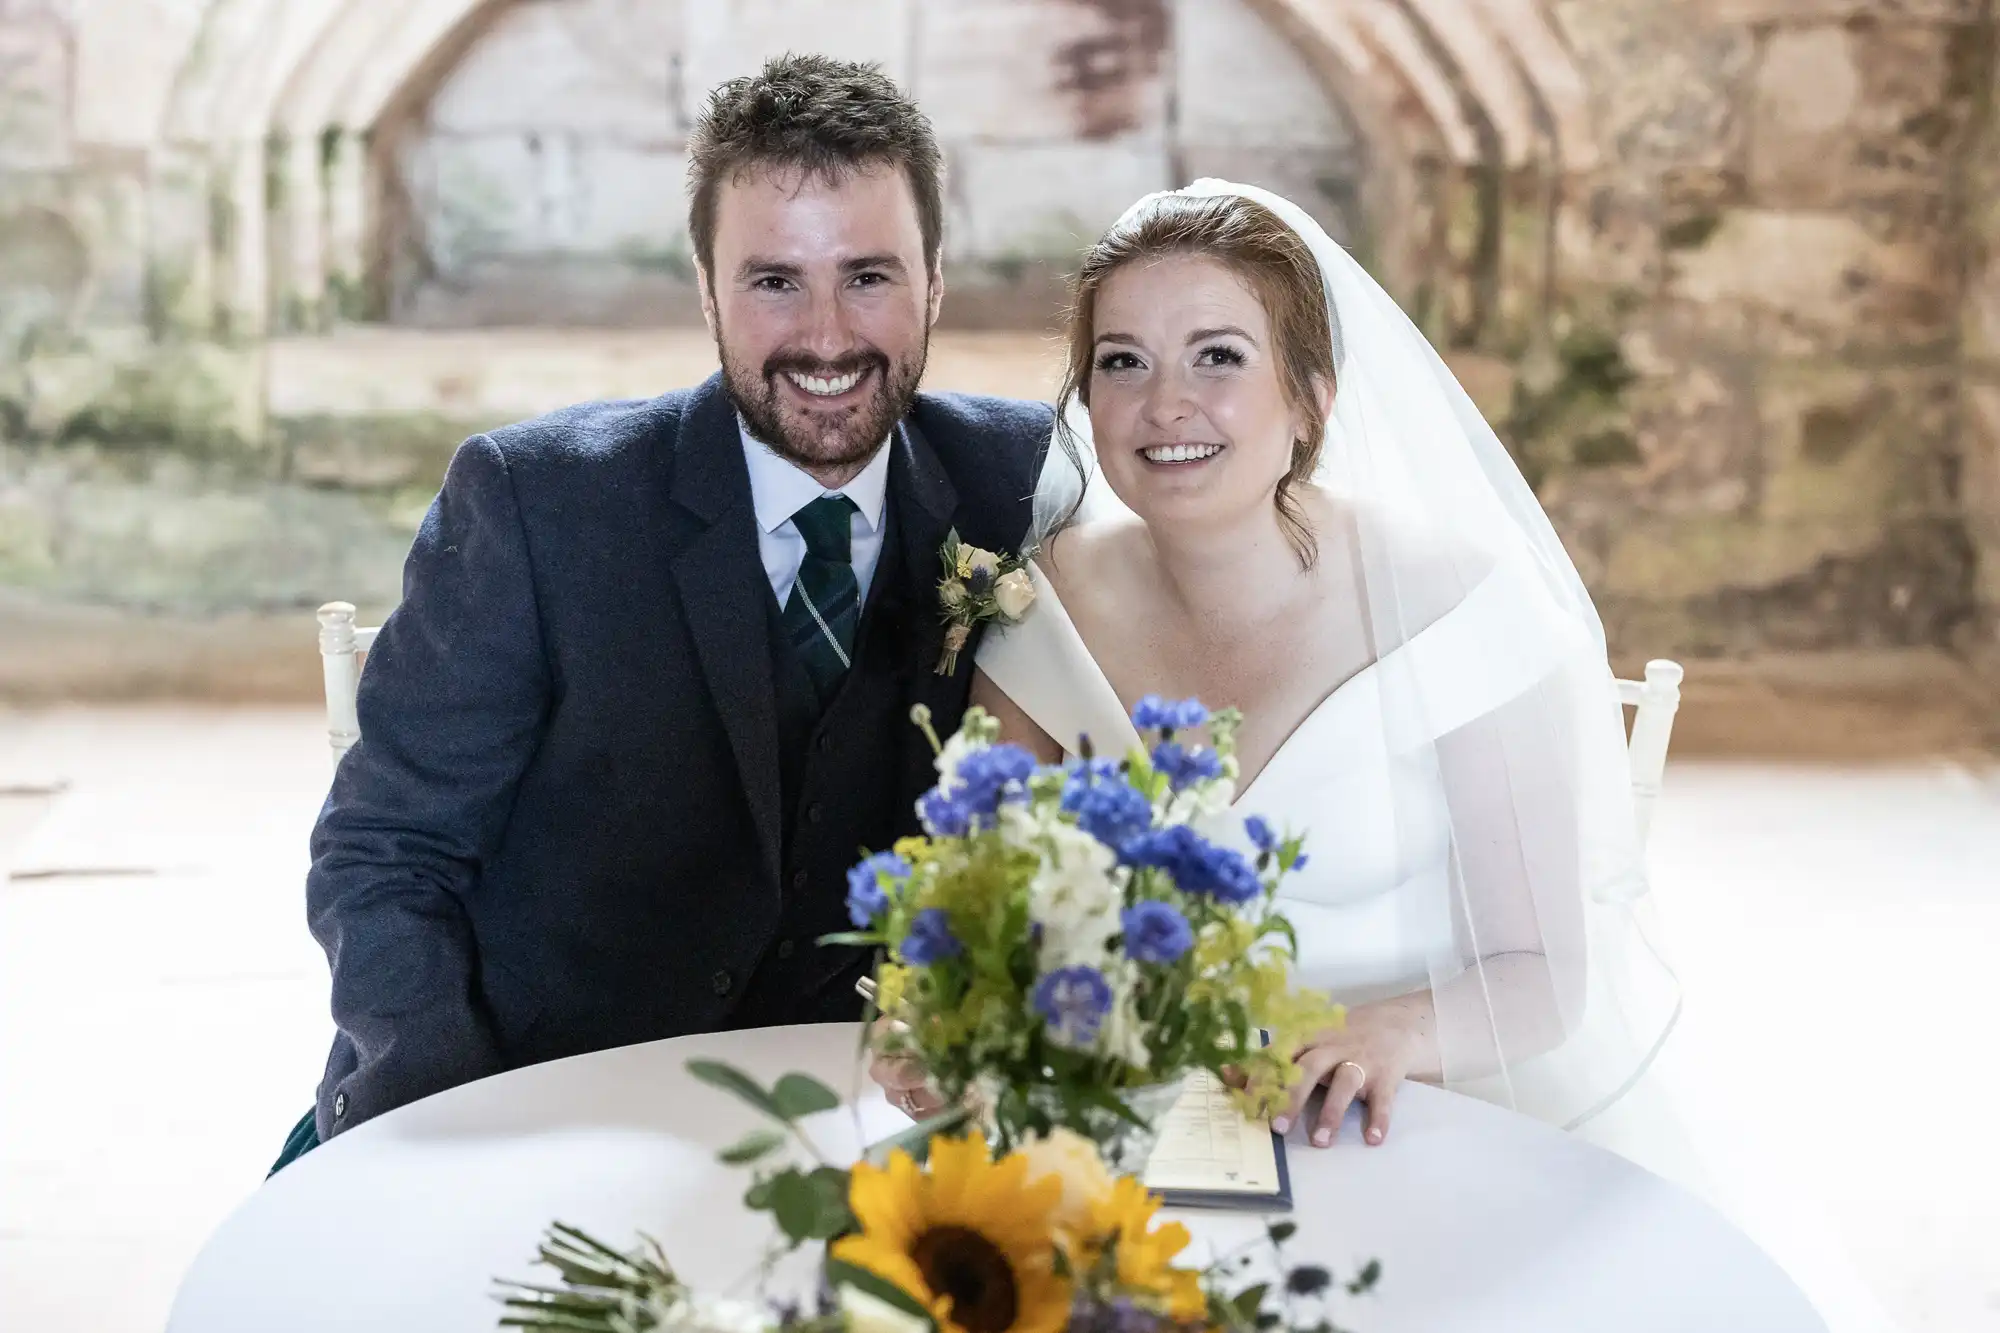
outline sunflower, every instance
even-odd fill
[[[1179,1323],[1200,1320],[1208,1308],[1199,1272],[1174,1267],[1172,1262],[1190,1243],[1191,1237],[1185,1226],[1175,1221],[1152,1226],[1161,1201],[1134,1177],[1118,1177],[1107,1195],[1092,1203],[1088,1234],[1093,1240],[1084,1247],[1091,1267],[1107,1247],[1114,1251],[1116,1284],[1127,1292],[1155,1297],[1163,1303],[1166,1313]]]
[[[1029,1182],[1027,1159],[1014,1155],[992,1162],[986,1140],[976,1133],[966,1139],[934,1139],[926,1172],[901,1150],[892,1153],[885,1170],[857,1163],[850,1180],[850,1206],[862,1230],[834,1242],[830,1257],[878,1275],[931,1311],[942,1333],[1061,1333],[1069,1320],[1071,1285],[1056,1273],[1052,1215],[1061,1196],[1061,1181],[1050,1176]]]

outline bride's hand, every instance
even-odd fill
[[[1304,1075],[1293,1090],[1291,1104],[1271,1122],[1274,1130],[1284,1134],[1303,1112],[1313,1091],[1323,1083],[1327,1089],[1324,1103],[1308,1137],[1313,1146],[1330,1146],[1351,1104],[1358,1100],[1365,1104],[1364,1140],[1371,1145],[1381,1144],[1388,1130],[1393,1103],[1400,1084],[1421,1062],[1424,1039],[1421,1021],[1392,1003],[1359,1007],[1349,1012],[1345,1026],[1320,1034],[1294,1057]]]

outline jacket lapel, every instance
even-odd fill
[[[693,393],[676,440],[671,499],[707,525],[670,562],[705,679],[731,744],[770,880],[775,883],[780,872],[781,778],[772,656],[762,604],[772,596],[760,553],[748,475],[733,405],[716,374]]]
[[[928,702],[936,709],[938,700],[950,694],[953,680],[970,671],[971,653],[961,654],[959,669],[953,676],[939,676],[934,672],[943,648],[944,627],[936,594],[940,575],[940,551],[953,526],[958,500],[956,490],[921,430],[906,416],[891,445],[897,450],[891,473],[899,484],[891,488],[896,499],[899,535],[907,585],[911,593],[911,643],[915,652],[913,702]]]

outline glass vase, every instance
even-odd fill
[[[1072,1130],[1095,1143],[1106,1166],[1117,1175],[1141,1176],[1158,1141],[1160,1124],[1182,1094],[1185,1078],[1177,1077],[1164,1082],[1114,1090],[1117,1097],[1144,1125],[1135,1124],[1109,1108],[1093,1104],[1067,1104],[1055,1084],[1034,1084],[1015,1089],[1012,1097],[998,1081],[982,1081],[975,1094],[980,1126],[990,1143],[1016,1149],[1043,1123]]]

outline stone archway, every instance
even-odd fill
[[[1544,314],[1554,266],[1554,223],[1567,179],[1597,162],[1583,82],[1537,0],[1245,0],[1304,55],[1355,126],[1367,185],[1364,209],[1369,257],[1391,287],[1443,344],[1513,343]],[[371,270],[379,280],[387,171],[379,133],[417,106],[506,0],[217,0],[175,85],[166,136],[213,215],[205,253],[185,266],[194,295],[183,307],[239,333],[320,325],[330,313],[359,314]]]
[[[1547,315],[1556,259],[1553,239],[1567,179],[1598,164],[1584,81],[1536,0],[1254,0],[1269,21],[1307,51],[1322,79],[1349,103],[1369,145],[1377,271],[1434,339],[1447,346],[1516,345],[1532,339]]]
[[[948,322],[964,328],[1042,324],[1061,303],[1061,280],[1081,246],[1138,195],[1201,175],[1233,174],[1292,193],[1343,235],[1349,231],[1353,131],[1340,105],[1247,0],[1196,5],[1186,0],[1014,0],[989,5],[860,0],[853,26],[880,35],[877,46],[849,33],[838,53],[878,61],[930,110],[948,161]],[[612,0],[506,11],[483,34],[476,49],[426,97],[412,91],[405,105],[425,104],[421,123],[401,116],[382,122],[381,140],[399,139],[394,164],[410,211],[381,217],[392,251],[407,260],[396,284],[398,321],[452,326],[529,321],[624,323],[643,318],[693,319],[691,273],[680,228],[682,163],[676,154],[707,87],[787,46],[794,27],[773,31],[778,11],[800,23],[813,6],[745,0],[742,19],[711,10],[700,22],[626,31],[632,47],[673,48],[672,88],[648,94],[677,113],[662,119],[605,91],[628,61],[585,67],[569,47],[593,34],[599,46],[631,16]],[[636,229],[612,236],[629,218],[571,217],[537,174],[588,173],[591,153],[625,152],[633,139],[653,140],[654,157],[627,154],[622,181],[589,180],[590,190],[621,193],[628,214],[643,194],[652,210]],[[483,273],[468,273],[456,238],[463,215],[502,235],[470,238],[492,260]],[[538,245],[582,256],[567,274],[536,270]],[[539,93],[556,80],[575,92],[554,108]],[[643,262],[604,280],[615,250]],[[1193,48],[1226,56],[1198,63],[1184,54]]]
[[[457,36],[503,0],[219,0],[209,11],[175,82],[165,124],[166,153],[188,177],[181,191],[207,200],[214,217],[200,256],[159,256],[185,269],[191,290],[180,304],[190,320],[236,333],[264,333],[275,319],[282,325],[315,326],[332,305],[354,312],[365,271],[371,188],[367,148],[372,129],[393,107],[398,94],[450,51]]]

